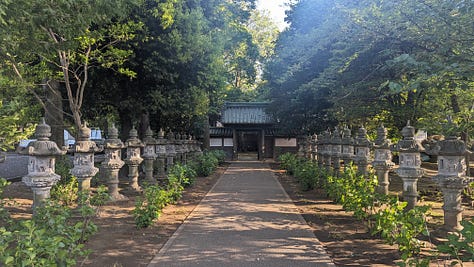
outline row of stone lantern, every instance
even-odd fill
[[[387,138],[387,130],[381,125],[377,130],[377,136],[374,144],[368,139],[366,130],[362,127],[358,129],[356,137],[352,138],[350,129],[346,127],[341,131],[336,128],[332,133],[328,130],[318,135],[314,135],[305,142],[301,143],[299,150],[311,149],[310,156],[305,156],[317,162],[320,166],[338,173],[341,161],[348,167],[353,161],[357,167],[359,173],[367,175],[369,162],[375,170],[378,180],[377,193],[388,194],[389,182],[389,171],[393,169],[395,165],[392,161],[392,152],[398,152],[399,160],[399,166],[395,171],[403,182],[403,198],[407,203],[407,209],[413,208],[416,204],[418,199],[417,184],[418,179],[422,177],[424,173],[421,167],[421,151],[438,156],[438,174],[432,178],[438,183],[444,197],[444,227],[450,231],[461,229],[460,222],[462,218],[461,193],[471,179],[464,176],[466,168],[465,156],[468,151],[464,142],[455,136],[449,136],[444,140],[436,143],[427,151],[415,138],[415,128],[408,123],[401,131],[403,138],[396,144],[392,144]],[[374,149],[374,159],[371,163],[371,149]]]
[[[104,159],[101,163],[101,169],[105,172],[103,176],[108,187],[108,191],[113,201],[121,200],[127,198],[119,193],[119,171],[127,163],[129,171],[128,176],[130,189],[134,191],[140,191],[138,180],[140,164],[144,161],[145,181],[150,184],[154,184],[159,180],[163,180],[166,176],[166,171],[170,169],[175,162],[186,163],[187,160],[202,154],[200,144],[189,135],[179,135],[176,139],[174,134],[170,132],[167,139],[164,138],[164,133],[161,129],[158,135],[158,139],[153,138],[153,133],[149,127],[142,142],[138,137],[138,133],[134,128],[130,131],[128,139],[124,142],[119,139],[117,129],[113,124],[108,131],[108,138],[104,141],[104,145],[99,147],[89,138],[91,130],[84,124],[79,130],[78,138],[73,148],[68,151],[73,154],[73,168],[69,171],[78,179],[80,191],[89,191],[91,178],[100,170],[94,166],[94,154],[104,150]],[[27,186],[31,187],[34,195],[33,202],[34,209],[50,196],[51,187],[60,180],[60,176],[55,173],[55,156],[64,155],[68,152],[67,147],[59,148],[54,142],[49,140],[51,133],[51,127],[45,123],[43,118],[41,122],[36,128],[35,136],[37,140],[32,142],[25,148],[21,148],[18,152],[29,156],[28,165],[28,174],[21,179]],[[121,151],[126,148],[126,157],[123,161]],[[157,166],[156,180],[154,173],[155,161]]]

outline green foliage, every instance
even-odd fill
[[[389,244],[396,244],[401,254],[402,263],[399,265],[420,266],[426,266],[429,262],[429,258],[421,258],[419,255],[423,243],[417,238],[421,235],[428,235],[426,220],[426,215],[431,207],[425,206],[418,206],[411,210],[405,210],[406,202],[400,202],[398,198],[377,194],[375,191],[377,184],[377,179],[375,175],[371,174],[366,177],[358,173],[355,167],[351,166],[345,168],[343,173],[330,174],[323,168],[318,168],[316,163],[298,160],[295,155],[289,154],[284,154],[280,157],[281,167],[287,170],[293,170],[295,176],[305,189],[311,186],[322,186],[330,197],[336,202],[341,204],[346,211],[353,212],[355,217],[366,222],[373,235],[379,235]]]
[[[149,185],[144,188],[143,196],[137,198],[133,212],[133,214],[137,228],[144,228],[150,226],[160,215],[163,208],[170,203],[175,203],[180,199],[185,188],[193,184],[197,175],[195,168],[197,165],[192,163],[184,165],[178,163],[178,164],[173,165],[168,174],[168,182],[165,188],[163,188],[157,185]]]
[[[380,209],[375,215],[375,226],[373,230],[373,234],[379,234],[390,244],[396,244],[401,254],[401,258],[404,262],[403,266],[407,265],[412,266],[415,262],[417,266],[428,266],[429,259],[420,259],[419,254],[424,244],[417,238],[421,235],[429,236],[426,223],[426,215],[431,207],[427,206],[416,206],[412,209],[407,211],[404,209],[406,206],[406,202],[400,202],[395,198],[391,198],[385,203],[386,207],[384,209]]]
[[[321,172],[317,163],[316,162],[308,161],[303,161],[302,163],[298,165],[294,172],[294,175],[298,180],[303,190],[307,191],[316,188],[320,188],[322,185],[320,179],[320,174]]]
[[[367,177],[358,173],[355,167],[353,166],[344,169],[344,173],[336,175],[332,175],[328,177],[327,189],[328,195],[334,198],[338,203],[342,204],[345,210],[354,212],[354,216],[359,219],[367,220],[370,227],[371,220],[370,222],[371,216],[374,212],[376,199],[375,188],[377,184],[377,179],[375,175],[371,174]]]
[[[178,163],[178,164],[173,165],[173,166],[169,172],[168,176],[168,180],[172,180],[177,182],[185,187],[191,186],[194,182],[197,175],[196,171],[193,169],[192,164],[188,164],[184,165]]]
[[[280,155],[278,159],[280,162],[281,169],[282,168],[288,172],[288,174],[293,175],[298,167],[298,166],[300,162],[296,155],[292,153],[285,153],[281,155]]]
[[[42,206],[36,208],[36,213],[33,219],[15,220],[8,218],[5,225],[0,228],[0,263],[5,266],[72,266],[76,264],[76,259],[80,257],[85,257],[91,252],[84,249],[84,242],[93,234],[97,231],[97,227],[92,223],[92,219],[95,215],[99,206],[91,206],[86,202],[89,197],[81,196],[80,198],[79,209],[81,216],[79,220],[73,217],[71,209],[53,200],[46,201]],[[107,195],[102,188],[96,196],[91,196],[95,205],[102,204],[105,195]]]
[[[448,240],[443,243],[438,245],[437,248],[440,252],[445,253],[457,260],[452,262],[452,265],[461,264],[462,267],[464,262],[470,262],[474,261],[474,218],[470,220],[464,220],[460,223],[464,228],[456,233],[452,233],[448,234]]]
[[[161,214],[162,209],[169,203],[171,202],[170,194],[167,190],[163,189],[156,185],[151,185],[144,188],[143,197],[137,198],[135,205],[135,209],[133,210],[133,214],[137,228],[144,228],[150,226],[154,220],[158,218]]]
[[[3,178],[0,178],[0,220],[3,220],[8,221],[10,217],[10,216],[6,208],[5,207],[5,201],[3,195],[5,187],[9,185],[10,183],[10,182]]]
[[[208,152],[210,153],[218,160],[218,164],[223,164],[225,162],[226,158],[226,153],[222,150],[212,150]]]
[[[441,127],[435,122],[444,120],[450,114],[462,130],[472,132],[473,98],[474,81],[472,77],[472,64],[474,57],[471,40],[465,37],[474,35],[471,19],[474,3],[463,1],[412,1],[333,0],[329,1],[299,1],[292,6],[287,18],[291,26],[281,34],[277,42],[275,55],[268,63],[264,77],[268,79],[269,96],[273,101],[272,110],[283,123],[294,129],[302,129],[308,132],[319,132],[336,122],[356,126],[362,123],[372,129],[381,119],[388,128],[401,129],[409,118],[418,128],[422,127],[433,133],[438,133]]]
[[[208,114],[211,121],[217,120],[221,108],[227,96],[232,92],[253,89],[257,78],[256,64],[263,61],[255,41],[259,28],[250,27],[249,20],[254,0],[233,1],[211,0],[162,0],[158,1],[146,1],[130,15],[135,19],[144,23],[144,29],[138,38],[126,43],[134,52],[125,65],[137,73],[136,78],[132,79],[122,76],[117,76],[113,70],[94,70],[90,78],[90,82],[85,97],[84,117],[99,118],[104,114],[113,112],[120,115],[122,123],[138,120],[143,113],[149,113],[151,126],[158,126],[180,132],[184,131],[188,132],[198,127],[197,123],[203,121],[208,124]],[[135,88],[142,88],[138,92]],[[264,35],[257,38],[266,38]]]
[[[209,151],[205,151],[203,154],[196,159],[197,168],[196,171],[198,176],[208,176],[215,171],[218,166],[219,162],[219,160],[214,153],[216,152]]]
[[[88,82],[90,69],[97,67],[112,69],[118,73],[135,74],[123,64],[132,53],[125,45],[118,45],[135,38],[135,33],[143,24],[129,21],[131,9],[140,1],[131,0],[114,3],[107,1],[47,1],[39,0],[35,2],[20,0],[0,4],[4,17],[4,23],[0,24],[0,36],[2,40],[0,51],[0,65],[6,69],[2,73],[6,80],[32,95],[45,107],[44,91],[51,89],[50,81],[62,81],[64,85],[62,89],[67,97],[69,110],[63,110],[71,115],[77,128],[81,125],[81,111],[85,86]]]
[[[322,177],[324,177],[325,172],[318,166],[317,162],[299,160],[296,155],[292,153],[285,153],[280,155],[278,159],[280,163],[280,167],[286,170],[288,174],[293,175],[297,178],[301,186],[302,190],[307,191],[316,188],[322,188]]]
[[[74,167],[68,155],[65,155],[57,158],[55,166],[55,170],[56,174],[60,175],[61,177],[57,184],[54,185],[51,190],[51,197],[56,200],[60,202],[64,205],[71,205],[77,201],[78,195],[78,182],[76,177],[71,175],[70,170]]]
[[[14,149],[14,146],[19,143],[20,140],[28,139],[34,132],[35,125],[31,124],[27,124],[30,118],[31,114],[34,114],[34,108],[30,107],[25,99],[21,99],[21,96],[11,97],[1,92],[0,93],[0,151],[4,151]],[[25,104],[25,106],[21,105]]]

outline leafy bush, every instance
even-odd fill
[[[78,193],[78,183],[77,178],[72,175],[69,171],[74,167],[70,159],[67,155],[65,155],[58,158],[56,162],[55,169],[56,174],[60,175],[61,177],[57,184],[54,185],[51,190],[51,198],[60,202],[66,205],[71,205],[77,201]]]
[[[219,164],[223,164],[225,161],[226,157],[226,153],[222,150],[212,150],[207,153],[209,153],[213,155],[218,161]]]
[[[214,172],[218,166],[219,162],[218,157],[217,159],[213,152],[206,151],[200,156],[196,159],[196,173],[200,176],[208,176]]]
[[[36,208],[35,216],[31,219],[17,220],[6,218],[4,226],[0,227],[0,265],[5,266],[72,266],[76,264],[76,258],[87,256],[90,252],[84,248],[83,244],[87,239],[91,235],[97,231],[97,227],[93,224],[91,219],[96,213],[98,207],[94,207],[82,201],[90,198],[81,196],[79,206],[80,213],[82,216],[80,221],[72,217],[72,211],[69,207],[63,206],[57,201],[51,199],[47,201],[41,206]],[[103,203],[101,199],[107,193],[103,192],[96,196],[91,197],[97,205]],[[0,192],[2,192],[7,183],[0,182]]]
[[[440,252],[445,253],[457,260],[452,262],[452,265],[461,264],[459,265],[463,266],[462,262],[470,262],[474,261],[474,218],[471,218],[471,220],[465,220],[461,221],[461,225],[464,226],[462,230],[456,233],[452,233],[448,234],[448,240],[443,243],[438,245],[437,248]]]
[[[184,165],[177,163],[171,169],[168,175],[168,179],[176,180],[176,182],[180,183],[182,186],[187,187],[193,184],[197,175],[196,171],[192,165]]]
[[[133,210],[133,214],[137,228],[142,228],[147,227],[151,225],[155,219],[159,218],[162,210],[167,204],[171,202],[170,195],[169,191],[161,188],[157,185],[150,185],[144,188],[144,196],[137,198],[135,205],[135,209]]]
[[[296,167],[294,171],[294,175],[298,180],[298,181],[301,186],[302,190],[306,190],[305,191],[321,187],[320,176],[319,174],[320,172],[318,165],[316,163],[309,161],[305,161],[300,164]]]
[[[296,155],[291,153],[285,153],[281,155],[280,155],[278,159],[279,159],[281,168],[282,168],[287,171],[288,174],[293,175],[298,167],[300,163],[300,162]]]
[[[406,202],[401,202],[396,198],[378,194],[374,191],[377,185],[377,177],[372,173],[367,177],[358,173],[355,167],[346,167],[343,173],[330,174],[323,168],[318,168],[317,164],[307,161],[301,161],[293,154],[286,153],[280,156],[281,167],[289,173],[293,173],[304,189],[310,189],[321,185],[326,191],[329,197],[342,205],[345,210],[353,212],[356,218],[367,221],[367,225],[372,231],[373,236],[379,234],[388,243],[397,245],[403,261],[400,265],[404,266],[407,265],[425,266],[429,263],[429,259],[418,257],[422,246],[422,242],[418,238],[421,234],[428,235],[425,217],[431,207],[425,206],[418,206],[411,210],[405,210]],[[457,249],[452,249],[453,253]]]

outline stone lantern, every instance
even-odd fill
[[[129,185],[132,190],[137,191],[142,191],[138,183],[139,169],[139,165],[143,162],[143,158],[140,156],[140,152],[144,145],[138,137],[138,133],[136,129],[132,128],[129,133],[129,138],[126,140],[125,145],[127,149],[127,156],[124,162],[128,165],[129,171],[128,178],[129,176]]]
[[[166,164],[166,169],[167,173],[169,172],[172,167],[174,163],[174,160],[176,156],[175,138],[174,134],[170,131],[167,136],[166,153],[167,157]]]
[[[91,129],[87,127],[87,123],[83,123],[85,124],[79,129],[78,139],[75,144],[72,150],[70,151],[74,153],[74,161],[73,159],[74,167],[70,172],[77,178],[79,186],[79,191],[86,191],[90,190],[90,182],[93,176],[100,170],[94,166],[94,153],[102,151],[102,148],[97,147],[96,143],[90,140]]]
[[[182,161],[182,153],[183,155],[182,148],[182,143],[181,136],[178,132],[175,136],[174,143],[175,152],[176,154],[174,158],[174,163],[178,163],[177,162],[181,163]]]
[[[180,143],[181,141],[181,160],[182,164],[186,164],[187,160],[187,152],[188,154],[187,147],[187,135],[185,134],[181,134]]]
[[[309,160],[313,159],[312,158],[312,136],[308,135],[309,136],[306,136],[305,140],[304,153],[304,157]]]
[[[327,132],[323,132],[319,135],[318,144],[318,165],[322,167],[325,167],[326,165],[326,149],[327,143],[326,145],[327,139]]]
[[[351,130],[346,126],[344,130],[343,131],[341,141],[342,150],[341,157],[343,159],[344,163],[344,167],[346,168],[350,166],[354,158],[354,140],[351,135]]]
[[[370,149],[373,145],[373,143],[372,142],[368,140],[367,133],[366,129],[364,127],[360,127],[358,130],[357,135],[354,141],[355,157],[354,159],[356,166],[357,164],[358,172],[364,175],[368,175],[368,167],[370,156]]]
[[[186,134],[185,145],[185,164],[192,160],[192,137],[189,133],[187,136]]]
[[[166,177],[166,166],[167,152],[166,148],[167,144],[167,140],[164,137],[165,133],[161,128],[158,134],[158,138],[156,141],[155,149],[157,156],[158,173],[157,173],[159,182],[160,181],[164,181]]]
[[[318,140],[317,138],[315,146],[316,148],[316,163],[317,163],[319,167],[322,167],[324,163],[323,156],[324,144],[323,146],[324,133],[320,133],[318,136]]]
[[[434,176],[433,178],[438,184],[443,193],[444,203],[443,207],[444,213],[444,228],[448,231],[454,231],[463,229],[460,223],[462,219],[461,194],[464,188],[471,180],[465,176],[466,167],[465,156],[468,152],[468,151],[464,142],[455,136],[449,136],[444,140],[437,142],[436,150],[438,157],[438,175]]]
[[[300,158],[304,158],[305,154],[305,138],[301,136],[299,136],[297,140],[298,140],[298,146],[297,157]]]
[[[399,141],[397,145],[395,145],[395,151],[399,152],[399,167],[396,171],[403,181],[403,199],[408,203],[406,209],[412,209],[416,205],[418,196],[417,187],[417,180],[422,177],[423,173],[421,166],[421,159],[420,152],[424,150],[422,146],[415,140],[415,128],[411,126],[409,122],[402,130],[403,139]]]
[[[313,134],[311,138],[311,160],[313,161],[317,161],[318,148],[317,145],[318,141],[318,137],[317,134]]]
[[[326,169],[329,171],[331,166],[331,161],[332,147],[330,143],[331,141],[331,134],[328,129],[327,131],[323,132],[321,140],[322,148],[321,155],[323,159],[322,162]]]
[[[23,182],[33,190],[33,211],[35,212],[36,208],[42,205],[43,202],[50,197],[50,193],[51,187],[57,183],[60,179],[60,175],[55,174],[55,156],[65,155],[67,151],[65,147],[63,149],[59,149],[56,143],[49,140],[51,133],[51,127],[45,123],[44,117],[41,122],[41,123],[36,126],[35,137],[38,139],[29,143],[27,147],[20,149],[18,153],[29,156],[28,163],[28,174],[22,178]]]
[[[104,142],[104,149],[105,155],[104,160],[101,164],[102,168],[107,171],[106,182],[110,196],[112,201],[125,200],[128,199],[119,193],[118,187],[119,181],[119,170],[123,167],[124,163],[121,159],[121,151],[124,146],[122,142],[118,137],[118,131],[114,124],[108,130],[108,138]]]
[[[333,133],[332,138],[332,151],[331,155],[333,164],[333,166],[335,173],[338,173],[340,169],[340,161],[342,149],[342,142],[341,135],[337,127]]]
[[[153,138],[153,132],[149,126],[146,131],[145,133],[145,137],[143,141],[145,145],[144,150],[143,157],[145,164],[145,181],[146,181],[150,184],[154,184],[157,182],[156,181],[153,176],[154,164],[155,159],[156,161],[157,155],[155,149],[157,141]]]
[[[392,154],[390,150],[391,144],[390,140],[387,137],[387,130],[382,124],[377,130],[377,137],[374,144],[375,152],[375,158],[373,162],[372,161],[372,166],[375,168],[378,179],[378,185],[376,189],[378,193],[387,195],[389,186],[389,171],[393,168],[394,164],[392,161]]]
[[[203,155],[203,153],[201,147],[202,143],[199,140],[195,139],[194,141],[195,153],[195,157],[197,158]]]

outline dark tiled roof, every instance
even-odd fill
[[[210,136],[215,137],[233,137],[232,128],[220,127],[210,127]],[[273,128],[266,128],[265,130],[264,128],[265,134],[266,136],[285,137],[293,137],[297,136],[297,133],[295,132],[289,134],[279,129]]]
[[[240,102],[227,102],[224,107],[222,113],[222,123],[225,124],[273,124],[274,122],[273,118],[268,114],[266,113],[266,109],[269,103],[265,102],[248,103]]]
[[[217,137],[232,137],[233,135],[232,130],[231,128],[217,127],[210,127],[210,136]]]

